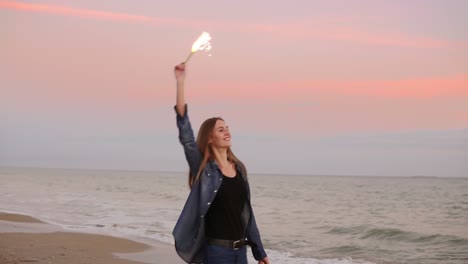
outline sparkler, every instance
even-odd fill
[[[207,32],[203,32],[194,43],[193,43],[191,52],[185,61],[186,64],[192,56],[196,51],[202,51],[200,50],[208,51],[210,50],[212,46],[211,45],[209,42],[211,40],[211,36]]]

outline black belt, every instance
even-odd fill
[[[250,245],[249,241],[245,239],[238,240],[234,241],[235,240],[230,240],[216,239],[208,238],[207,240],[208,244],[221,246],[237,250],[241,248],[246,245]]]

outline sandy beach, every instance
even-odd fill
[[[174,251],[172,246],[161,243],[157,246],[145,244],[122,238],[95,234],[81,233],[60,231],[62,228],[50,225],[32,217],[18,214],[0,213],[0,263],[5,264],[29,263],[80,264],[108,264],[110,263],[121,264],[154,263],[181,263]]]

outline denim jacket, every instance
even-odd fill
[[[204,250],[202,250],[206,242],[205,231],[205,223],[204,218],[220,187],[223,179],[222,173],[215,161],[211,160],[207,164],[203,170],[199,180],[193,184],[186,202],[173,231],[176,251],[181,258],[188,263],[202,263]],[[178,114],[176,118],[179,131],[179,140],[183,147],[187,161],[192,172],[198,172],[202,157],[195,140],[193,131],[188,117],[186,104],[185,109],[185,113],[183,117]],[[253,255],[256,260],[261,260],[267,256],[264,250],[251,205],[250,200],[250,191],[248,182],[245,173],[240,173],[246,184],[247,192],[247,200],[242,215],[242,219],[246,225],[246,238],[250,242]],[[237,168],[238,171],[245,171]]]

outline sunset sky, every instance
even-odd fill
[[[408,176],[414,175],[468,177],[468,0],[361,1],[157,1],[153,0],[83,1],[0,1],[0,166],[54,167],[178,171],[188,171],[178,138],[173,107],[175,103],[175,83],[173,67],[188,56],[193,42],[204,30],[212,35],[212,51],[195,53],[188,64],[186,87],[190,118],[196,132],[205,118],[222,116],[231,128],[234,153],[255,173]]]

